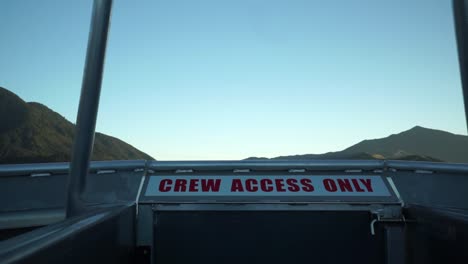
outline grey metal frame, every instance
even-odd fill
[[[0,165],[0,177],[24,176],[28,177],[32,175],[40,173],[61,174],[68,174],[70,170],[70,163],[66,162],[61,163],[47,163],[25,164],[14,164]],[[146,160],[122,160],[120,161],[96,161],[90,162],[89,171],[113,170],[134,170],[139,169],[144,170],[146,166]]]
[[[86,186],[86,178],[89,170],[103,171],[140,169],[158,172],[179,171],[189,171],[194,172],[207,171],[211,172],[228,171],[236,172],[301,170],[305,171],[340,171],[353,170],[357,172],[379,170],[384,174],[388,171],[410,171],[414,173],[447,173],[463,175],[468,174],[468,164],[456,164],[400,161],[368,160],[364,161],[334,160],[294,161],[187,161],[162,162],[156,161],[120,161],[104,162],[90,163],[104,66],[105,53],[111,13],[112,0],[95,0],[93,11],[77,121],[77,128],[71,163],[26,164],[22,165],[0,165],[0,177],[30,177],[47,176],[51,174],[64,174],[70,172],[68,190],[67,217],[76,216],[85,210],[80,197]],[[397,203],[376,204],[360,203],[313,203],[309,202],[261,203],[218,203],[204,204],[200,202],[173,204],[150,201],[139,202],[137,197],[136,202],[139,209],[137,221],[137,245],[153,244],[153,227],[157,219],[156,212],[161,211],[193,210],[198,211],[224,210],[233,211],[302,211],[306,210],[321,211],[368,211],[390,221],[401,216],[401,205]],[[26,245],[28,250],[23,250],[23,255],[5,255],[17,248],[24,247],[24,237],[6,242],[0,253],[6,256],[2,261],[12,261],[32,255],[31,252],[36,252],[67,239],[69,234],[78,233],[85,229],[91,229],[104,220],[119,216],[121,212],[132,210],[133,203],[115,211],[104,211],[88,219],[85,225],[78,225],[77,219],[51,226],[25,235],[31,245]],[[468,29],[468,0],[453,0],[453,5],[466,118],[468,111]],[[399,226],[388,226],[385,230],[387,237],[387,263],[404,263],[404,247],[401,243],[404,237],[403,229]],[[3,215],[9,224],[15,216],[15,221],[27,220],[31,218],[30,211],[23,214]],[[49,211],[51,217],[60,218],[60,214],[55,211]],[[43,239],[42,244],[34,244],[37,239]],[[142,187],[140,183],[139,195]]]
[[[4,241],[0,241],[0,263],[112,263],[128,263],[132,260],[134,249],[134,215],[135,205],[131,203],[116,205],[108,207],[96,207],[93,211],[84,213],[80,215],[48,226],[31,231]],[[90,241],[95,242],[90,244]]]
[[[156,171],[174,171],[184,169],[190,169],[200,171],[239,170],[247,169],[259,171],[301,169],[310,170],[341,170],[356,169],[367,170],[382,169],[384,166],[384,161],[378,160],[321,160],[299,161],[276,160],[258,161],[242,160],[240,161],[148,161],[148,169]]]
[[[43,226],[53,223],[55,223],[65,219],[65,211],[58,209],[45,209],[41,210],[26,210],[14,212],[0,213],[0,230],[9,229],[28,227]]]
[[[468,164],[456,163],[448,163],[428,162],[406,161],[398,161],[390,160],[386,162],[386,168],[390,169],[399,170],[413,171],[415,172],[419,171],[440,172],[458,174],[468,174]]]
[[[70,174],[68,187],[67,208],[67,217],[77,215],[84,210],[85,206],[81,199],[81,196],[85,189],[91,154],[93,149],[95,128],[104,66],[105,54],[111,14],[112,0],[95,0],[94,3],[85,64],[79,107],[76,125],[76,130],[70,167]]]
[[[398,170],[411,171],[416,172],[420,171],[441,172],[461,174],[468,174],[468,164],[415,161],[381,160],[310,160],[298,161],[276,160],[254,161],[243,160],[239,161],[148,161],[147,166],[147,171],[160,172],[164,172],[168,171],[172,172],[181,171],[227,171],[241,170],[260,171],[285,171],[297,169],[302,169],[306,171],[354,171],[352,172],[382,170],[380,171]]]
[[[95,127],[99,101],[107,40],[111,14],[112,0],[95,0],[94,5],[83,79],[82,90],[77,120],[77,132],[75,137],[70,171],[67,210],[67,216],[74,216],[84,209],[80,197],[85,188],[90,159],[93,147]],[[272,168],[279,169],[294,169],[325,170],[341,168],[357,168],[366,170],[390,167],[394,166],[397,169],[415,169],[415,167],[462,173],[468,172],[467,167],[462,165],[453,165],[427,164],[392,162],[378,161],[361,161],[357,162],[343,161],[339,162],[325,161],[291,162],[278,162],[271,164],[255,161],[247,161],[235,162],[225,161],[223,162],[168,162],[164,163],[150,162],[149,168],[156,170],[174,170],[182,168],[190,168],[199,170],[242,169],[267,170]],[[465,105],[465,117],[468,112],[468,62],[467,58],[468,42],[466,38],[468,31],[468,23],[467,14],[468,6],[466,0],[453,0],[453,6],[459,58],[461,75]]]
[[[304,169],[304,171],[334,171],[357,170],[379,170],[383,171],[390,170],[414,171],[422,170],[434,172],[441,172],[457,174],[468,174],[468,164],[407,161],[384,160],[380,161],[370,160],[366,161],[356,160],[326,160],[304,161],[238,161],[156,161],[134,160],[115,160],[113,161],[96,161],[90,162],[89,169],[94,171],[111,169],[118,170],[123,170],[146,169],[154,172],[165,171],[177,171],[183,169],[197,171],[217,171],[228,170],[233,171],[239,169],[248,169],[252,171],[287,171],[293,169]],[[36,173],[45,173],[58,174],[69,173],[70,167],[70,163],[65,162],[61,163],[45,163],[23,164],[8,164],[0,165],[0,177],[21,176],[29,176]]]
[[[453,0],[453,9],[455,29],[456,36],[457,42],[459,63],[460,69],[460,73],[462,85],[462,89],[464,102],[465,116],[468,126],[468,38],[468,1],[464,0]]]

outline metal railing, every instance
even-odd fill
[[[0,177],[19,176],[30,176],[33,174],[47,173],[54,174],[68,174],[70,171],[70,162],[61,162],[59,163],[46,163],[24,164],[14,164],[0,165]],[[96,161],[90,162],[89,171],[94,172],[94,171],[107,170],[111,169],[114,170],[129,170],[140,169],[144,170],[146,164],[146,160],[117,160],[113,161]]]
[[[299,161],[278,161],[274,160],[268,161],[173,161],[117,160],[115,161],[96,161],[90,162],[89,171],[94,172],[102,170],[113,170],[122,171],[133,170],[168,171],[186,170],[201,171],[214,171],[237,170],[247,169],[253,171],[285,171],[298,169],[302,169],[308,171],[345,171],[360,170],[364,171],[379,170],[386,171],[390,170],[403,171],[415,171],[420,170],[445,173],[462,174],[468,174],[468,164],[413,161],[381,160],[321,160]],[[0,177],[25,176],[30,176],[33,174],[48,173],[55,174],[67,174],[70,170],[70,163],[65,162],[61,163],[10,164],[0,166]]]
[[[70,173],[68,191],[67,216],[78,215],[84,208],[80,198],[86,186],[86,179],[89,169],[90,157],[93,147],[95,127],[104,65],[105,53],[111,13],[112,0],[95,0],[93,10],[83,81],[77,120],[77,128],[70,167]],[[409,170],[422,169],[464,173],[468,172],[468,166],[459,164],[450,164],[389,161],[338,161],[283,162],[267,163],[255,161],[243,161],[235,162],[224,161],[220,162],[150,162],[149,167],[154,170],[193,169],[200,169],[205,170],[214,168],[218,169],[254,169],[258,170],[279,169],[315,169],[332,170],[337,168],[384,169],[390,167],[397,169]],[[465,117],[468,112],[468,43],[466,38],[468,34],[468,0],[453,0],[453,6],[462,84],[465,106]],[[49,165],[58,166],[63,169],[62,165]],[[14,167],[9,170],[16,171]]]
[[[85,189],[90,160],[93,148],[96,122],[103,74],[106,47],[111,15],[112,0],[94,0],[93,10],[87,50],[86,59],[76,126],[76,130],[71,158],[69,184],[68,183],[67,212],[67,217],[77,215],[85,209],[81,197]]]

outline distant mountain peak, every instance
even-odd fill
[[[428,128],[427,128],[417,125],[415,126],[410,129],[406,131],[402,131],[404,132],[411,131],[420,131],[429,130],[433,130]]]
[[[340,151],[321,154],[311,154],[284,156],[273,158],[274,159],[304,160],[319,159],[389,159],[402,160],[425,161],[440,161],[468,163],[468,136],[454,134],[446,131],[428,128],[417,125],[410,129],[399,133],[390,135],[388,137],[373,139],[366,139],[352,146]]]
[[[6,132],[19,126],[25,121],[28,115],[27,106],[26,102],[21,99],[20,97],[8,90],[2,87],[0,87],[0,133]]]
[[[402,132],[402,133],[411,131],[418,132],[439,132],[451,134],[455,134],[450,132],[438,129],[430,128],[425,127],[417,125],[408,130]]]

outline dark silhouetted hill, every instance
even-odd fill
[[[42,104],[33,102],[27,103],[15,94],[1,87],[0,88],[0,163],[4,164],[13,163],[60,162],[65,161],[70,161],[71,150],[73,142],[75,125],[70,122],[60,115]],[[117,160],[140,159],[153,159],[153,158],[119,139],[96,132],[92,160]]]
[[[416,126],[411,129],[400,133],[391,135],[388,137],[379,139],[365,140],[342,151],[344,153],[366,152],[371,153],[377,153],[395,159],[402,157],[409,156],[420,155],[448,162],[453,162],[468,163],[468,136],[458,135],[443,131]]]
[[[444,131],[415,126],[409,130],[380,139],[365,140],[342,151],[319,154],[312,154],[285,156],[276,157],[272,159],[293,160],[330,159],[385,159],[402,160],[425,161],[440,161],[462,163],[468,163],[468,136],[458,135]],[[259,159],[265,160],[267,158],[261,158],[251,157],[250,160]]]

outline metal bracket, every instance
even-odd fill
[[[370,230],[372,235],[375,235],[375,224],[376,222],[393,223],[403,223],[403,224],[407,222],[405,217],[402,213],[400,207],[398,211],[394,208],[386,207],[388,208],[384,208],[377,210],[371,212],[372,214],[375,218],[371,221],[370,226]]]

